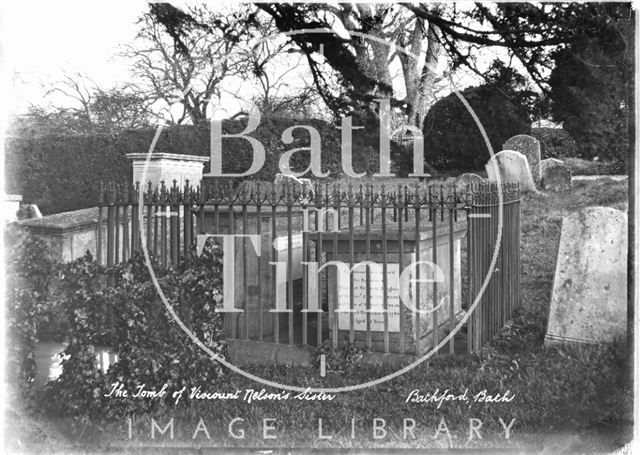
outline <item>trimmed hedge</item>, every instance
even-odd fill
[[[147,152],[156,132],[155,128],[136,130],[128,130],[116,135],[45,135],[29,137],[9,137],[5,143],[6,192],[16,194],[22,194],[25,202],[38,204],[44,215],[96,206],[98,183],[103,180],[120,180],[132,178],[132,165],[126,154]],[[262,118],[259,127],[250,134],[264,145],[266,152],[265,164],[260,172],[254,174],[247,178],[272,181],[278,170],[279,159],[283,152],[309,146],[309,134],[302,129],[294,130],[294,143],[284,144],[281,140],[281,134],[288,128],[297,124],[293,119]],[[203,124],[173,126],[164,128],[153,152],[162,153],[192,154],[203,156],[210,156],[210,126],[208,122]],[[320,133],[323,171],[330,171],[334,178],[341,169],[340,156],[340,130],[327,122],[312,119],[304,121],[305,125],[313,126]],[[239,173],[248,170],[252,160],[251,145],[246,139],[223,139],[223,173]],[[367,147],[357,145],[359,141],[369,142],[369,135],[356,131],[354,135],[354,166],[357,171],[368,170]],[[302,151],[292,156],[293,171],[300,171],[309,165],[309,151]],[[245,129],[246,119],[223,122],[223,133],[239,133]],[[204,172],[210,171],[207,164]]]

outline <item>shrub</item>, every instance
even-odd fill
[[[154,400],[120,400],[103,396],[118,381],[133,393],[142,384],[148,389],[160,390],[165,383],[172,390],[212,384],[223,372],[219,363],[206,356],[200,348],[190,339],[163,305],[153,284],[142,255],[138,254],[128,261],[105,270],[88,255],[62,267],[61,280],[57,295],[68,325],[65,330],[67,345],[64,352],[63,373],[57,380],[48,384],[43,405],[51,412],[88,420],[152,411],[158,403]],[[215,354],[224,356],[224,347],[221,314],[214,311],[221,298],[221,253],[217,248],[209,247],[199,256],[193,252],[172,269],[163,269],[154,264],[158,282],[176,314],[202,343]],[[104,374],[98,367],[94,348],[99,345],[109,345],[119,356],[118,361]]]
[[[147,152],[157,130],[153,128],[124,131],[116,135],[99,134],[91,135],[61,135],[57,134],[9,138],[6,143],[5,161],[7,180],[7,191],[23,195],[25,202],[37,204],[45,215],[96,206],[98,185],[101,180],[132,179],[132,163],[125,156],[129,153]],[[248,178],[272,181],[278,170],[279,159],[283,152],[309,145],[309,135],[301,129],[295,130],[293,144],[284,144],[281,140],[281,135],[287,128],[297,124],[293,119],[263,118],[255,131],[249,134],[264,145],[266,157],[263,169]],[[194,125],[178,125],[164,128],[154,150],[157,153],[193,154],[204,156],[210,156],[210,123]],[[319,131],[321,142],[323,170],[334,174],[340,170],[340,131],[324,121],[310,119],[303,122]],[[252,160],[251,145],[246,139],[228,138],[223,141],[223,172],[228,173],[240,173],[248,170]],[[224,134],[242,132],[246,126],[246,119],[223,121]],[[293,155],[293,170],[300,171],[309,165],[309,152],[302,151]],[[363,156],[369,151],[354,146],[354,163],[364,163]],[[210,169],[206,164],[205,173]]]
[[[540,141],[541,148],[541,159],[564,157],[581,157],[575,142],[563,128],[532,128],[531,135]]]
[[[31,395],[33,382],[36,372],[34,351],[38,338],[38,327],[46,318],[47,303],[51,278],[54,268],[54,264],[46,245],[43,241],[18,231],[5,231],[5,240],[7,244],[16,246],[7,249],[6,291],[7,343],[8,383],[15,385],[17,392],[25,397]]]
[[[425,146],[425,161],[439,169],[480,170],[490,157],[484,138],[473,118],[455,93],[453,93],[433,104],[426,117],[423,126]],[[499,90],[490,84],[465,89],[461,93],[479,119],[487,135],[494,152],[501,150],[502,144],[509,138],[518,134],[529,134],[531,128],[525,109],[512,101],[503,94],[504,90]]]

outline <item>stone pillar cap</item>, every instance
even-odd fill
[[[186,154],[164,153],[152,153],[149,160],[158,160],[162,159],[173,160],[186,161],[203,162],[208,162],[210,158],[206,156],[194,155]],[[147,153],[130,153],[125,155],[126,157],[133,160],[146,160],[148,155]]]

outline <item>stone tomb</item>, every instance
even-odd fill
[[[39,218],[34,218],[17,221],[16,225],[42,240],[46,243],[54,259],[63,262],[70,262],[84,256],[88,250],[96,258],[98,249],[98,235],[102,235],[101,253],[102,261],[106,264],[107,250],[107,209],[103,210],[102,224],[98,226],[99,212],[98,206],[74,211],[59,213]],[[120,239],[124,238],[123,221],[122,216],[118,228],[118,234]],[[121,241],[118,246],[118,257],[122,259],[124,252],[124,245]],[[129,222],[131,217],[129,212]]]
[[[547,332],[545,338],[545,345],[562,342],[583,343],[593,343],[608,342],[626,335],[627,274],[627,213],[608,207],[590,207],[563,218],[561,236],[551,301]]]
[[[530,168],[533,179],[536,185],[540,184],[542,176],[541,173],[541,157],[540,142],[534,137],[525,134],[521,134],[512,137],[506,141],[503,146],[503,150],[513,150],[522,153],[526,158]]]
[[[492,181],[498,181],[498,172],[502,183],[513,182],[519,182],[521,192],[536,191],[536,187],[532,177],[528,162],[524,154],[511,150],[504,150],[492,156],[485,166],[488,175],[488,179]]]
[[[276,210],[276,228],[274,237],[272,231],[272,217],[271,207],[263,206],[260,215],[260,256],[258,257],[250,239],[236,238],[234,244],[234,280],[235,308],[243,308],[247,300],[248,338],[255,338],[259,336],[260,313],[263,319],[263,336],[273,335],[273,320],[276,314],[268,312],[275,306],[274,284],[276,267],[268,262],[275,261],[289,263],[288,216],[286,207],[278,206]],[[207,206],[204,213],[204,232],[208,234],[258,234],[258,214],[256,206],[247,206],[246,217],[246,233],[243,229],[244,219],[242,206],[234,206],[231,212],[228,206],[220,206],[217,211],[218,229],[214,228],[216,215],[213,207]],[[291,274],[290,279],[294,281],[302,279],[302,240],[303,212],[300,207],[293,207],[291,214]],[[227,334],[233,336],[230,318],[236,318],[236,337],[244,337],[244,316],[239,313],[226,314]],[[278,292],[288,293],[288,278],[284,277],[276,286]],[[192,212],[196,215],[197,225],[197,233],[201,232],[199,209],[195,208]],[[222,238],[214,240],[221,245]],[[301,298],[296,298],[295,303],[301,302]],[[259,309],[262,302],[262,311]]]
[[[183,154],[159,153],[152,153],[147,164],[147,153],[130,153],[125,156],[133,161],[133,183],[140,182],[142,189],[146,189],[149,182],[151,182],[154,188],[164,181],[167,188],[172,187],[174,179],[178,188],[183,189],[187,180],[189,180],[191,186],[196,187],[200,182],[203,175],[204,164],[209,161],[209,157]]]
[[[437,316],[438,339],[442,339],[451,319],[451,300],[449,228],[448,221],[437,228],[436,238],[437,246],[437,265],[442,272],[435,271],[431,265],[420,265],[420,278],[432,280],[427,283],[412,283],[416,278],[416,268],[410,268],[403,288],[406,296],[415,304],[416,285],[420,290],[420,310],[430,312],[421,314],[419,320],[410,306],[404,306],[404,353],[416,353],[416,339],[421,353],[433,346],[434,312]],[[369,268],[369,280],[370,308],[383,308],[384,290],[383,239],[380,227],[373,224],[370,233],[370,254],[368,260],[374,262],[372,266],[359,265],[350,274],[345,270],[340,270],[335,266],[328,266],[328,308],[350,308],[350,283],[353,283],[354,338],[357,344],[365,346],[368,315],[373,351],[384,351],[384,313],[367,312],[367,268]],[[387,284],[387,323],[390,352],[400,352],[400,306],[402,302],[400,295],[400,244],[397,226],[387,228],[387,260],[386,264]],[[426,226],[417,236],[413,230],[407,229],[404,234],[402,263],[405,270],[416,260],[416,242],[420,245],[419,260],[432,262],[433,230]],[[323,234],[320,248],[327,261],[341,261],[350,266],[350,231],[342,230],[336,233]],[[455,319],[461,311],[461,240],[466,232],[466,221],[455,221],[453,232],[453,246],[454,296],[453,313]],[[363,226],[353,230],[354,263],[366,261],[366,232]],[[343,346],[349,340],[351,313],[338,313],[338,343]],[[433,280],[437,280],[437,309],[433,311],[434,296]],[[318,241],[318,234],[310,233],[310,239]],[[335,253],[335,242],[337,238],[337,257]]]

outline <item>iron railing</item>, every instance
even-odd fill
[[[502,328],[520,301],[520,253],[519,186],[512,183],[474,183],[462,189],[441,185],[360,185],[316,184],[311,186],[246,182],[236,188],[219,184],[178,187],[175,181],[171,187],[149,185],[142,191],[139,185],[109,183],[101,186],[99,197],[99,227],[106,221],[106,229],[98,231],[97,260],[109,266],[126,260],[146,242],[147,249],[163,267],[173,265],[192,248],[198,235],[251,234],[261,238],[259,255],[246,237],[240,238],[234,255],[235,267],[225,272],[225,280],[233,280],[233,307],[245,311],[225,314],[225,324],[228,337],[304,345],[319,345],[328,338],[335,348],[348,342],[383,352],[420,354],[440,344],[474,307],[458,337],[449,336],[446,346],[451,353],[462,349],[475,353]],[[140,201],[143,205],[143,218],[138,217]],[[356,264],[368,261],[372,266]]]

